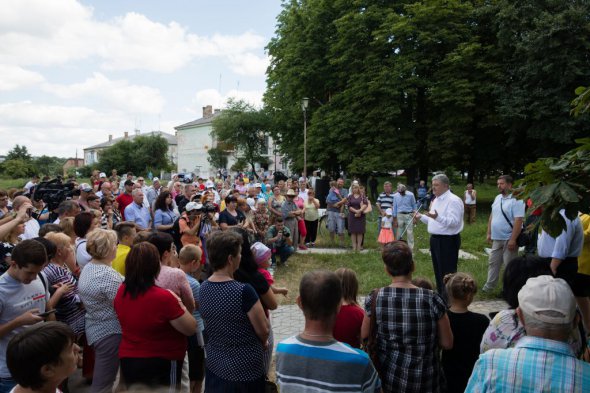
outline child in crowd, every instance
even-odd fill
[[[335,324],[333,330],[333,335],[336,340],[350,345],[355,348],[360,348],[360,338],[362,322],[365,314],[363,309],[359,305],[357,301],[358,289],[358,280],[355,272],[348,268],[338,268],[335,272],[341,282],[342,296],[342,301],[340,310],[337,315]]]
[[[276,287],[274,284],[274,280],[271,274],[268,269],[271,264],[271,258],[272,254],[271,250],[267,246],[260,242],[256,242],[251,246],[251,250],[255,260],[258,266],[258,271],[263,275],[270,286],[274,294],[281,294],[287,297],[288,293],[288,289],[284,287]]]
[[[117,250],[115,259],[112,262],[112,267],[120,274],[124,276],[125,274],[125,261],[137,234],[134,222],[124,221],[116,224],[114,228],[117,234],[118,240]]]
[[[435,290],[433,284],[431,280],[425,277],[420,276],[413,279],[412,280],[412,284],[418,287],[431,290]]]
[[[76,343],[74,334],[68,326],[60,322],[46,322],[29,327],[22,331],[12,338],[8,345],[6,353],[6,362],[12,378],[16,381],[18,385],[11,391],[16,393],[29,392],[59,392],[58,387],[62,381],[75,372],[77,368],[80,349]]]
[[[392,228],[393,224],[392,209],[387,207],[385,216],[381,218],[381,230],[378,237],[378,241],[382,246],[395,240]]]
[[[484,315],[468,311],[468,307],[471,303],[477,291],[477,286],[473,278],[467,273],[459,272],[445,275],[443,280],[449,297],[450,307],[448,314],[454,338],[454,345],[452,349],[442,351],[442,365],[446,376],[448,392],[464,392],[475,363],[479,356],[479,348],[482,337],[489,323],[489,319]]]
[[[190,391],[192,393],[197,393],[201,392],[202,384],[204,378],[205,368],[204,337],[203,339],[204,324],[199,311],[198,299],[200,287],[200,282],[194,277],[199,277],[201,272],[201,263],[202,249],[195,245],[186,245],[181,250],[179,256],[180,269],[185,272],[188,281],[195,301],[195,308],[193,315],[197,322],[197,330],[195,335],[188,337],[188,352]]]

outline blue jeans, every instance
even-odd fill
[[[18,384],[13,379],[9,378],[0,378],[0,393],[8,393]]]
[[[281,263],[285,264],[287,260],[294,252],[294,248],[291,246],[287,245],[283,245],[283,246],[275,248],[271,258],[273,266],[274,265],[276,264],[276,256],[278,255],[280,258]]]

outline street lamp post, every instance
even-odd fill
[[[309,98],[305,97],[304,97],[301,102],[301,107],[303,112],[304,124],[304,160],[303,166],[304,164],[303,172],[303,176],[307,181],[307,138],[306,113],[308,106],[309,102]]]

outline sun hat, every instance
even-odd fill
[[[288,196],[295,196],[296,194],[294,190],[293,189],[289,189],[286,194]]]
[[[271,250],[267,246],[260,242],[255,242],[251,247],[251,251],[254,257],[256,263],[259,265],[267,261],[271,256]]]

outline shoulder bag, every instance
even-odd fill
[[[516,241],[518,247],[523,247],[528,246],[531,242],[531,236],[523,225],[523,226],[520,233],[517,238]],[[513,225],[508,218],[503,209],[502,200],[501,198],[501,210],[502,214],[507,222],[511,228],[512,229],[513,229]]]

